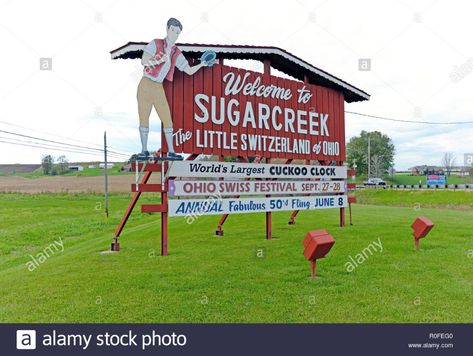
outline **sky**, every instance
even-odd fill
[[[470,37],[473,30],[471,1],[421,0],[383,0],[268,1],[228,0],[190,1],[70,0],[66,1],[0,0],[0,163],[39,163],[42,154],[49,153],[57,157],[61,152],[43,148],[13,145],[4,141],[32,144],[31,136],[83,146],[101,148],[105,130],[111,150],[118,155],[110,159],[123,158],[140,150],[136,101],[136,87],[140,79],[141,67],[138,60],[111,60],[110,51],[130,41],[147,41],[165,36],[165,24],[169,17],[177,17],[184,24],[179,42],[194,43],[266,45],[279,47],[369,93],[370,101],[346,104],[345,111],[410,121],[426,121],[435,123],[473,121],[473,42]],[[405,170],[414,165],[426,164],[439,165],[444,152],[453,152],[457,165],[462,165],[464,154],[473,152],[473,123],[449,125],[396,122],[360,116],[346,113],[346,134],[348,139],[359,134],[361,130],[380,131],[391,137],[396,147],[395,169]],[[63,152],[70,161],[102,160],[102,155],[98,150],[96,154]],[[159,146],[159,120],[154,112],[151,118],[150,146]],[[359,62],[370,59],[371,70],[360,70]],[[40,70],[40,63],[51,63],[51,70]],[[4,131],[19,133],[24,136],[12,136]]]

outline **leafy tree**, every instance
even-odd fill
[[[68,160],[65,155],[61,155],[61,156],[57,158],[58,168],[59,174],[62,174],[66,172],[67,170]]]
[[[369,132],[362,130],[359,136],[352,137],[347,144],[347,162],[350,167],[353,166],[353,162],[355,161],[357,174],[368,174],[368,138],[370,138],[371,174],[380,176],[384,174],[393,166],[395,150],[395,147],[390,137],[378,131]]]
[[[54,162],[54,158],[50,155],[44,155],[42,156],[41,165],[43,170],[43,174],[47,175],[51,174],[53,167]]]

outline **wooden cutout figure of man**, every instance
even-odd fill
[[[202,67],[206,65],[204,62],[191,67],[186,59],[175,44],[182,30],[182,25],[178,19],[170,18],[167,22],[167,36],[163,39],[155,39],[148,43],[143,50],[143,54],[141,62],[144,67],[143,76],[138,86],[137,95],[139,118],[139,129],[142,147],[142,151],[138,156],[139,159],[145,159],[149,157],[149,153],[147,145],[149,130],[149,117],[153,106],[157,112],[159,117],[163,124],[165,137],[168,148],[168,158],[175,159],[182,159],[182,156],[174,153],[173,136],[173,123],[168,102],[165,93],[163,86],[164,80],[172,81],[175,68],[179,69],[189,75],[193,75]]]

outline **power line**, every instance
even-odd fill
[[[473,124],[473,121],[448,122],[444,122],[424,121],[418,121],[412,120],[398,119],[383,117],[378,116],[348,111],[345,111],[345,113],[368,117],[383,120],[398,122],[411,123],[421,124],[438,125],[456,125],[469,124]]]
[[[71,150],[60,148],[62,149],[56,148],[45,147],[38,145],[34,145],[23,143],[10,142],[6,141],[0,140],[0,143],[11,144],[9,145],[25,146],[29,147],[42,148],[51,150],[56,151],[61,151],[73,153],[79,153],[88,155],[92,155],[96,156],[97,154],[90,152],[79,152]],[[123,160],[123,158],[115,157],[115,159],[119,160]]]
[[[5,141],[0,139],[0,143],[2,143],[14,145],[31,147],[44,149],[53,150],[72,153],[79,153],[89,155],[95,155],[95,157],[98,153],[87,152],[83,152],[62,148],[55,148],[43,146],[39,144],[37,144],[39,145],[16,142]],[[123,160],[123,158],[115,157],[114,158],[118,160]]]
[[[74,138],[53,134],[48,132],[42,131],[35,129],[33,129],[19,125],[10,123],[5,121],[0,121],[1,124],[4,124],[10,126],[19,128],[38,133],[43,134],[45,134],[49,136],[57,137],[63,139],[69,140],[85,144],[98,146],[102,147],[100,144],[94,143],[87,141],[79,140]],[[108,146],[111,148],[115,150],[119,151],[119,149],[112,146]]]
[[[60,149],[67,149],[73,151],[77,153],[92,153],[92,152],[84,150],[70,148],[66,147],[62,147],[62,146],[45,143],[39,143],[35,141],[23,140],[15,138],[0,136],[0,139],[4,140],[8,140],[8,142],[17,143],[23,143],[30,144],[39,145],[43,148]],[[96,153],[99,154],[99,152]]]
[[[15,140],[17,141],[12,143],[12,139],[8,138],[0,137],[0,142],[2,143],[15,145],[22,146],[38,148],[46,149],[55,151],[59,151],[73,153],[77,153],[91,155],[95,155],[95,156],[99,154],[99,152],[95,153],[88,151],[82,151],[74,149],[68,148],[59,147],[45,144],[35,143],[28,143],[28,141]],[[113,157],[118,160],[123,160],[123,157],[115,156]],[[8,140],[10,141],[4,141],[6,140],[4,139]]]
[[[58,144],[65,146],[70,146],[68,147],[83,149],[91,151],[103,152],[103,149],[94,148],[72,144],[41,138],[27,135],[21,134],[14,132],[2,130],[0,130],[0,132],[1,132],[12,135],[28,138],[41,141],[53,143]],[[121,156],[129,157],[129,155],[123,153],[112,151],[108,151],[111,153]]]

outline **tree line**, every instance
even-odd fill
[[[56,159],[51,155],[47,154],[42,156],[41,163],[42,170],[44,175],[58,175],[63,174],[68,172],[68,164],[69,162],[66,156],[62,155]]]

